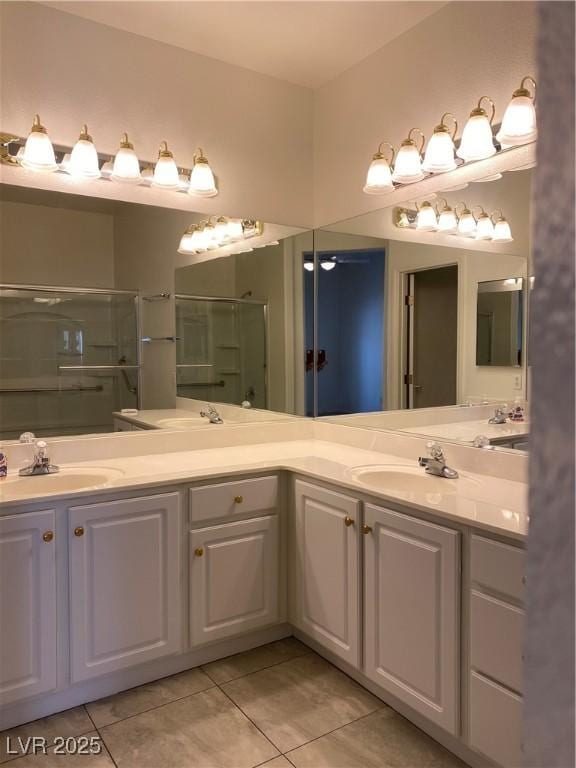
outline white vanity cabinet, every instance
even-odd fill
[[[360,666],[360,563],[359,548],[360,502],[353,498],[298,479],[295,483],[295,497],[293,526],[294,540],[289,566],[295,569],[293,583],[292,622],[302,631],[332,652],[356,667]]]
[[[457,734],[459,727],[459,692],[460,570],[459,533],[454,530],[367,503],[364,514],[365,602],[365,673],[374,682],[450,733]]]
[[[57,614],[56,591],[56,558],[55,513],[52,509],[0,517],[0,704],[7,704],[54,689],[56,685],[56,622]]]
[[[123,499],[69,508],[69,560],[71,681],[75,683],[177,652],[181,646],[181,588],[180,581],[181,527],[180,495],[177,491],[137,498]]]

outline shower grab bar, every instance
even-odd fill
[[[112,370],[137,370],[141,367],[138,365],[60,365],[57,370],[68,371],[89,371]]]
[[[97,391],[103,391],[103,385],[95,385],[97,386],[79,387],[55,388],[26,388],[22,389],[12,388],[0,388],[0,394],[11,394],[34,393],[67,393],[72,392],[76,393],[80,392]]]
[[[160,294],[148,295],[142,297],[144,301],[152,302],[156,301],[160,301],[167,300],[171,298],[171,293],[158,293]]]
[[[162,342],[166,341],[174,343],[181,338],[176,336],[156,337],[144,336],[141,340],[142,343]]]
[[[177,384],[177,387],[207,387],[211,386],[220,387],[225,387],[227,383],[223,380],[217,380],[219,381],[207,382],[199,382],[183,383],[181,382]]]

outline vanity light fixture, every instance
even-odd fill
[[[220,216],[216,221],[215,228],[215,238],[217,242],[221,245],[227,242],[229,238],[229,233],[228,220],[224,217]]]
[[[98,155],[92,138],[88,133],[88,129],[86,124],[84,124],[78,139],[71,152],[66,167],[67,172],[71,175],[78,178],[99,178],[101,174]],[[66,158],[65,154],[61,165],[65,164]]]
[[[456,207],[456,211],[458,219],[458,234],[467,237],[473,237],[476,233],[476,221],[470,209],[468,209],[465,203],[461,202]],[[458,206],[462,205],[463,207],[462,211],[458,214]]]
[[[403,140],[400,148],[396,156],[396,160],[392,176],[392,181],[404,184],[414,183],[421,180],[426,176],[422,169],[422,159],[421,155],[425,142],[425,134],[418,128],[412,128],[409,132],[407,138]],[[421,144],[419,149],[412,137],[413,132],[419,133],[421,137]]]
[[[424,201],[417,209],[418,211],[416,221],[416,230],[427,232],[432,232],[438,230],[438,225],[437,214],[433,207],[428,201]]]
[[[457,167],[455,156],[455,147],[454,142],[458,128],[458,124],[456,119],[452,113],[447,112],[442,116],[440,124],[435,127],[433,133],[428,142],[422,166],[424,171],[432,173],[441,173],[453,170]],[[454,124],[452,134],[445,123],[446,118],[450,118]]]
[[[391,167],[394,160],[395,151],[391,144],[387,142],[381,142],[376,153],[373,155],[372,160],[367,173],[366,182],[363,188],[364,193],[369,194],[381,194],[393,190]],[[388,147],[391,152],[389,162],[385,157],[382,151],[384,146]]]
[[[337,263],[336,261],[332,260],[326,260],[320,262],[320,266],[323,270],[327,271],[331,271],[332,270],[336,267]]]
[[[111,177],[113,180],[127,183],[136,183],[140,182],[142,178],[140,170],[139,160],[134,150],[133,144],[129,141],[127,133],[124,133],[121,138],[120,147],[115,157]]]
[[[45,127],[41,124],[39,115],[36,113],[30,133],[26,141],[21,158],[21,165],[28,169],[38,171],[52,172],[58,170],[53,146]]]
[[[500,128],[496,136],[503,148],[521,145],[537,139],[537,130],[535,104],[536,81],[530,76],[525,76],[522,80],[519,88],[513,92],[512,97],[505,111]],[[532,84],[533,93],[524,85],[528,82]]]
[[[473,208],[479,208],[481,212],[478,216],[476,222],[476,231],[475,238],[478,240],[493,240],[494,234],[494,225],[490,217],[481,205],[478,205]]]
[[[194,245],[194,234],[196,233],[197,229],[196,225],[193,224],[188,227],[183,234],[180,241],[178,249],[178,253],[185,255],[193,254],[197,249]]]
[[[492,239],[493,242],[501,243],[512,242],[513,240],[510,226],[507,220],[503,216],[501,211],[498,209],[492,213],[491,217],[494,224],[494,233]],[[497,215],[498,217],[494,222],[494,216]]]
[[[220,246],[215,238],[215,226],[209,218],[204,227],[203,231],[205,244],[208,250],[214,250]]]
[[[228,221],[228,237],[230,241],[236,241],[242,239],[244,235],[242,220],[236,219],[232,219]]]
[[[206,157],[200,147],[194,157],[194,163],[191,174],[190,183],[188,190],[188,194],[204,197],[215,197],[218,193],[214,175]]]
[[[312,261],[304,261],[304,262],[303,266],[305,270],[310,272],[314,271],[314,262]]]
[[[443,209],[438,214],[438,232],[445,234],[452,234],[457,232],[458,228],[458,223],[456,215],[452,207],[449,206],[446,200],[442,198],[444,205]]]
[[[482,96],[479,100],[477,106],[471,111],[470,116],[464,128],[460,144],[457,150],[456,154],[465,161],[474,161],[484,159],[492,156],[497,152],[493,138],[492,125],[495,115],[495,104],[489,96]],[[491,116],[489,119],[487,112],[481,105],[485,100],[491,104]]]
[[[152,186],[167,189],[178,189],[180,186],[179,172],[172,153],[169,149],[166,141],[162,141],[159,148],[158,159],[154,168]]]

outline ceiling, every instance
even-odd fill
[[[98,0],[72,0],[64,2],[45,2],[49,6],[98,22],[312,89],[320,87],[443,7],[448,2],[421,2],[417,0],[371,2],[298,0],[276,2],[247,0],[166,0],[162,1],[120,0],[105,3]]]

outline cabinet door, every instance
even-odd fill
[[[337,655],[355,666],[359,666],[360,658],[359,539],[358,535],[359,517],[359,501],[302,481],[295,481],[295,550],[292,556],[292,563],[295,567],[295,600],[293,621],[301,630]]]
[[[459,640],[459,534],[453,530],[368,504],[365,510],[365,522],[371,529],[365,537],[365,651],[366,673],[372,680],[435,723],[455,735],[458,730]]]
[[[69,521],[70,575],[71,675],[73,683],[135,665],[178,651],[181,637],[180,540],[181,520],[179,494],[175,492],[141,498],[129,499],[71,508]]]
[[[0,703],[6,704],[56,688],[56,565],[54,536],[55,514],[52,510],[0,517]]]
[[[278,523],[276,515],[195,530],[189,533],[190,555],[190,637],[193,645],[200,644],[229,637],[277,622],[279,618],[279,568]]]

